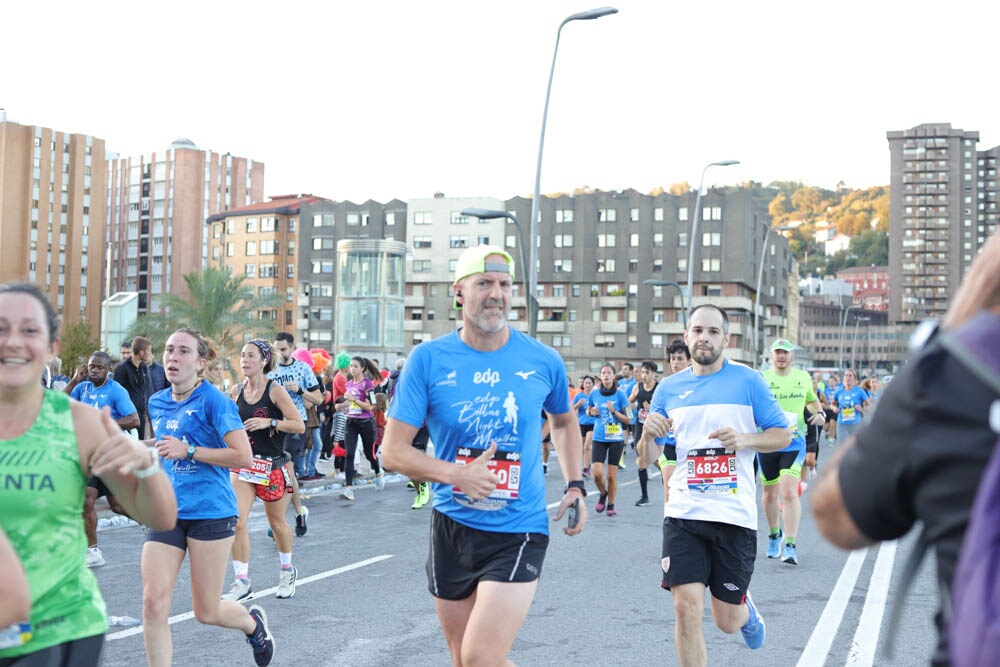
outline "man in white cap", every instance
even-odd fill
[[[806,371],[793,368],[794,344],[783,338],[774,341],[771,346],[772,367],[762,373],[787,418],[792,435],[791,443],[781,451],[758,454],[763,488],[762,502],[769,529],[768,547],[766,554],[768,558],[780,558],[783,563],[798,565],[796,538],[801,516],[799,489],[801,469],[806,454],[804,408],[810,411],[809,424],[822,426],[825,422],[825,414],[813,388],[812,380]]]
[[[398,394],[391,406],[382,448],[385,466],[409,477],[434,482],[430,553],[427,562],[428,583],[453,664],[503,664],[533,601],[548,541],[545,487],[540,448],[542,410],[546,412],[567,488],[554,519],[570,511],[566,535],[578,535],[586,523],[585,490],[581,475],[581,440],[576,414],[570,411],[567,377],[563,361],[553,349],[508,326],[514,276],[514,260],[503,248],[481,245],[464,251],[457,262],[454,285],[455,305],[461,309],[462,326],[453,333],[415,347],[400,376]],[[425,420],[435,450],[432,458],[410,446],[415,434]]]

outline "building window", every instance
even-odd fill
[[[604,272],[613,273],[615,270],[615,259],[609,259],[597,259],[597,272]]]
[[[616,209],[599,209],[599,222],[616,222]]]
[[[659,222],[664,221],[664,210],[662,207],[654,208],[654,221]]]
[[[707,232],[703,234],[703,246],[721,246],[721,233],[715,232]],[[772,251],[774,247],[772,244]]]
[[[259,255],[275,255],[279,254],[279,241],[272,239],[265,239],[260,241],[259,248]]]
[[[688,244],[688,232],[683,232],[678,234],[678,243],[679,247],[686,247]]]
[[[688,207],[679,207],[678,212],[678,221],[688,221]]]
[[[573,223],[573,210],[569,209],[557,209],[555,212],[555,219],[556,223]]]
[[[334,237],[313,237],[313,250],[331,250],[335,249],[335,241]]]
[[[318,213],[313,215],[313,227],[333,227],[335,224],[335,219],[333,214],[320,214]]]
[[[450,215],[450,224],[457,225],[464,225],[469,224],[469,216],[462,215],[460,212],[452,211]]]
[[[414,260],[412,263],[412,270],[414,273],[431,272],[431,264],[430,260]]]
[[[702,258],[702,272],[716,272],[721,270],[721,258]]]
[[[432,213],[429,211],[414,211],[413,225],[428,225],[432,224]]]
[[[639,263],[637,259],[630,259],[628,265],[628,273],[638,273],[638,265]]]
[[[568,248],[573,246],[573,234],[558,234],[554,236],[554,247],[559,248]]]
[[[630,222],[639,222],[639,208],[630,208]]]
[[[468,236],[453,236],[455,235],[449,237],[449,247],[454,249],[459,248],[468,248]]]
[[[231,242],[226,244],[226,257],[233,257],[235,253],[235,244]]]
[[[653,247],[663,247],[663,232],[657,232],[653,234]]]
[[[316,274],[321,273],[328,273],[332,274],[334,271],[334,262],[329,260],[325,261],[312,261],[312,273]]]
[[[594,340],[594,348],[611,348],[615,346],[615,338],[613,334],[596,334]]]
[[[245,275],[248,279],[254,277],[256,270],[256,265],[252,263],[245,264]]]
[[[616,242],[616,238],[615,234],[598,234],[598,247],[615,247]]]
[[[256,231],[257,222],[256,218],[248,218],[245,223],[245,233],[255,233]]]
[[[360,214],[357,212],[348,212],[346,218],[346,224],[349,226],[358,226],[360,223]]]
[[[245,256],[252,256],[256,255],[257,249],[257,243],[252,241],[250,242],[246,242],[245,247]]]
[[[415,236],[413,244],[415,249],[418,248],[426,248],[428,249],[432,247],[432,236]]]
[[[276,223],[277,219],[272,217],[266,217],[260,219],[260,232],[273,232],[277,230],[277,226]]]
[[[683,272],[687,271],[688,265],[688,258],[678,258],[677,266],[679,272]]]

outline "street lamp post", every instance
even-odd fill
[[[526,313],[529,319],[529,329],[531,336],[535,336],[532,316],[532,312],[537,313],[537,298],[529,283],[528,274],[525,267],[525,252],[523,228],[517,217],[506,211],[494,210],[479,208],[466,208],[461,211],[461,215],[475,217],[481,219],[493,219],[506,218],[513,222],[517,229],[520,260],[522,265],[521,274],[526,293]]]
[[[648,279],[643,281],[643,285],[660,286],[673,286],[678,290],[681,300],[681,314],[683,327],[686,332],[687,325],[687,310],[685,303],[684,291],[678,283],[673,281],[654,279]]]
[[[841,317],[840,336],[840,342],[838,360],[838,371],[842,372],[843,368],[844,345],[845,329],[849,313],[852,309],[857,310],[859,306],[851,305],[846,307],[846,309],[842,309]]]
[[[529,263],[525,268],[525,274],[528,279],[528,288],[533,299],[528,302],[529,334],[534,337],[537,331],[537,302],[534,298],[537,287],[537,247],[540,199],[540,179],[548,110],[554,71],[562,28],[569,22],[581,20],[591,20],[617,13],[618,9],[611,7],[601,7],[587,11],[576,13],[565,18],[559,25],[550,70],[544,103],[538,152],[531,215],[529,223],[529,239],[530,243],[528,259]]]
[[[702,192],[705,175],[708,169],[713,166],[730,166],[739,164],[739,160],[725,160],[707,164],[702,171],[696,198],[696,204],[692,223],[691,236],[689,240],[689,253],[687,287],[689,308],[693,308],[693,282],[697,231],[701,212],[701,206]],[[687,314],[690,318],[690,309]]]
[[[758,337],[759,331],[758,324],[758,320],[763,271],[765,263],[770,236],[773,230],[786,231],[793,228],[788,226],[771,227],[769,226],[765,235],[758,272],[756,287],[753,317],[753,346],[754,368],[759,368],[760,353],[758,347]]]
[[[867,322],[872,319],[869,317],[860,317],[856,319],[856,322],[852,342],[851,367],[852,369],[856,369],[855,362],[855,354],[857,346],[857,337],[858,329],[862,321],[863,322]]]

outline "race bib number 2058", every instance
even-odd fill
[[[459,487],[452,487],[454,499],[461,504],[473,508],[488,511],[502,509],[518,499],[521,474],[521,454],[516,451],[501,451],[497,450],[487,463],[487,467],[498,479],[497,486],[488,497],[478,501],[471,500]],[[465,465],[471,463],[486,450],[468,447],[462,447],[457,450],[456,457],[456,464]]]

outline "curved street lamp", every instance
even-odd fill
[[[530,245],[529,252],[529,263],[525,269],[531,296],[535,297],[537,286],[537,254],[538,222],[540,202],[540,179],[544,144],[550,96],[556,60],[562,28],[568,23],[573,21],[597,19],[607,15],[616,14],[618,10],[612,7],[601,7],[592,10],[576,13],[565,18],[560,24],[558,28],[544,103],[537,162],[529,232]],[[530,335],[534,337],[537,330],[537,300],[529,301],[529,310],[528,314]],[[531,302],[536,306],[533,312],[530,307]]]
[[[689,240],[690,247],[689,252],[687,285],[689,308],[693,308],[693,283],[696,243],[697,231],[701,213],[701,207],[702,193],[705,175],[709,168],[715,166],[730,166],[740,164],[740,160],[725,160],[707,164],[702,171],[696,198],[696,204],[692,224],[691,237]],[[689,309],[688,318],[691,314]]]
[[[840,331],[840,343],[838,361],[838,372],[843,372],[844,343],[845,335],[845,329],[848,315],[851,310],[857,310],[862,307],[854,305],[847,306],[845,310],[842,303],[842,307]]]
[[[643,285],[658,286],[673,286],[678,290],[681,300],[681,315],[683,328],[686,332],[687,326],[687,309],[685,305],[685,301],[684,290],[677,282],[665,280],[653,279],[648,279],[643,281]]]
[[[535,333],[531,317],[533,309],[536,314],[538,307],[537,297],[531,289],[528,280],[528,274],[526,270],[524,238],[522,226],[517,217],[506,211],[470,207],[461,210],[461,215],[475,217],[482,220],[505,218],[513,222],[517,229],[520,260],[522,265],[522,279],[526,292],[526,313],[529,319],[529,328],[531,336],[535,337]]]

